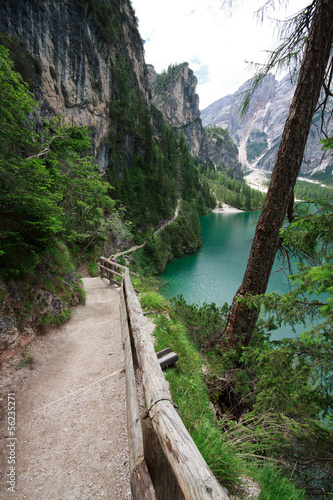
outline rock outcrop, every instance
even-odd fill
[[[196,93],[197,80],[187,62],[176,66],[170,66],[167,72],[158,75],[152,66],[148,64],[148,79],[151,90],[153,103],[162,114],[165,120],[185,136],[188,145],[193,156],[201,163],[211,162],[216,170],[228,169],[230,175],[238,179],[242,179],[241,165],[238,161],[238,151],[237,147],[230,138],[227,131],[215,130],[214,134],[210,132],[207,134],[202,124],[199,107],[199,97]]]
[[[100,170],[104,171],[113,159],[112,143],[110,132],[118,127],[118,117],[113,117],[111,103],[121,97],[122,85],[125,81],[130,91],[140,94],[143,100],[148,101],[148,85],[142,40],[137,29],[137,22],[129,0],[107,3],[100,2],[96,11],[96,2],[77,0],[46,0],[42,2],[38,0],[9,0],[0,4],[0,33],[20,40],[36,60],[40,70],[40,77],[36,79],[35,93],[39,103],[41,116],[48,118],[58,115],[62,116],[64,121],[80,126],[88,125],[92,133],[92,154],[96,157]],[[134,140],[132,131],[128,131],[122,149],[128,164],[132,157]],[[15,59],[9,38],[10,55]]]
[[[251,167],[257,167],[266,171],[272,171],[274,165],[284,126],[295,89],[295,82],[291,81],[289,76],[284,77],[279,83],[274,76],[268,74],[251,99],[248,111],[242,118],[239,110],[241,102],[242,94],[248,87],[248,82],[239,88],[235,94],[226,96],[211,104],[201,113],[203,124],[208,127],[217,126],[228,129],[230,135],[239,148],[239,159],[242,163]],[[318,124],[320,120],[320,112],[316,112],[308,139],[301,170],[302,172],[310,175],[319,169],[324,170],[331,161],[329,154],[323,159],[323,154],[319,141],[321,137],[320,128]],[[332,135],[333,129],[331,125],[327,135]],[[332,99],[328,107],[332,109]]]
[[[160,75],[157,74],[152,66],[148,66],[149,81],[151,89],[153,103],[162,113],[164,119],[176,129],[183,133],[194,157],[201,160],[204,158],[203,145],[203,141],[204,133],[200,117],[199,104],[199,97],[196,93],[197,80],[193,72],[189,67],[188,63],[184,63],[170,68],[167,73]]]
[[[238,149],[236,145],[232,140],[227,130],[220,127],[205,128],[205,144],[206,156],[213,164],[216,171],[225,171],[230,176],[238,180],[242,180],[243,177],[241,168],[241,164],[238,160]]]

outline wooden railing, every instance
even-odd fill
[[[100,274],[102,278],[105,277],[110,281],[110,284],[114,284],[118,286],[122,286],[122,281],[124,277],[124,272],[127,267],[123,266],[104,257],[100,257],[99,260],[98,265],[100,269]],[[118,280],[115,278],[119,278]]]
[[[228,500],[229,496],[211,472],[184,425],[178,410],[172,401],[169,386],[162,372],[140,304],[132,284],[128,268],[101,258],[99,265],[104,276],[121,286],[121,317],[125,362],[127,403],[127,416],[130,456],[130,475],[132,496],[133,500],[181,500]],[[135,370],[141,375],[145,404],[144,412],[139,411]],[[123,276],[122,284],[113,278]]]

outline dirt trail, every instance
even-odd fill
[[[177,219],[179,212],[180,205],[181,199],[177,200],[177,203],[174,215],[170,220],[166,222],[156,230],[153,234],[155,238],[159,233],[160,232]],[[137,245],[130,248],[130,249],[113,254],[113,257],[116,259],[121,256],[131,253],[143,247],[144,247],[145,243],[144,241],[144,243],[138,246]]]
[[[86,305],[75,308],[70,321],[60,329],[51,332],[28,348],[35,359],[32,370],[26,367],[19,371],[2,388],[2,414],[1,443],[2,450],[0,499],[66,500],[107,498],[113,500],[131,499],[129,483],[124,364],[119,315],[119,291],[103,282],[100,278],[83,278],[87,295]],[[16,406],[15,477],[15,493],[8,491],[6,482],[9,465],[5,462],[9,451],[8,445],[9,439],[5,429],[7,398],[8,392],[15,393]]]

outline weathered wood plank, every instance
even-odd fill
[[[110,261],[111,260],[106,258],[102,256],[98,259],[100,260],[108,263],[112,265],[120,268],[125,270],[126,268],[126,266],[121,265],[116,262]]]
[[[178,356],[177,354],[173,352],[170,352],[159,358],[159,363],[162,370],[175,363],[178,361]]]
[[[142,380],[148,415],[159,442],[165,458],[179,486],[182,495],[185,500],[225,500],[230,499],[208,467],[185,427],[172,402],[168,384],[165,379],[154,350],[153,343],[146,327],[140,304],[133,289],[128,270],[125,269],[125,290],[128,314],[138,360],[142,375]],[[164,500],[174,500],[174,497],[165,494]],[[167,482],[166,478],[159,477],[159,482]],[[144,442],[146,454],[146,445],[149,446],[149,442]]]
[[[159,441],[165,453],[167,460],[177,479],[179,487],[185,500],[226,500],[230,498],[211,472],[185,427],[179,415],[175,410],[173,404],[168,401],[160,401],[150,409],[149,415]]]
[[[99,267],[104,270],[106,270],[109,272],[107,273],[112,273],[112,274],[117,276],[121,278],[125,277],[124,276],[123,274],[117,272],[112,269],[100,264],[99,263]]]
[[[106,276],[104,277],[110,281],[110,285],[111,283],[116,285],[120,287],[121,286],[121,282],[119,282],[111,278],[109,277],[111,276]]]
[[[132,497],[133,500],[155,500],[157,499],[147,467],[146,461],[142,457],[142,459],[133,469],[130,476],[130,481]]]
[[[149,417],[147,417],[142,422],[144,443],[145,457],[150,473],[158,500],[183,500],[184,498],[182,493],[179,487],[178,482],[170,466],[157,437]]]
[[[161,369],[149,334],[146,328],[146,324],[139,301],[136,295],[131,282],[128,270],[125,270],[125,289],[127,308],[137,355],[142,374],[142,380],[145,393],[146,404],[148,409],[160,399],[167,399],[171,400],[171,396],[169,390],[169,385],[165,379]]]
[[[132,496],[133,500],[156,500],[155,492],[144,456],[143,439],[141,423],[137,397],[130,337],[129,333],[126,307],[123,286],[122,288],[120,298],[121,329],[122,331],[125,362],[126,393],[127,407],[127,422],[129,445],[129,452],[130,480]]]
[[[162,350],[157,352],[156,355],[158,359],[159,359],[165,355],[170,353],[173,352],[171,348],[169,347],[167,348],[166,348]]]

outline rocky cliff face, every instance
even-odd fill
[[[229,168],[229,173],[238,179],[242,179],[241,165],[238,161],[238,152],[237,147],[231,140],[227,133],[215,130],[214,134],[206,133],[201,120],[199,108],[199,98],[196,92],[197,80],[187,62],[173,67],[169,67],[168,71],[160,75],[155,72],[154,67],[148,64],[148,79],[151,90],[153,103],[160,111],[167,122],[180,132],[184,134],[193,156],[200,162],[212,162],[216,169]]]
[[[169,69],[167,74],[157,75],[153,67],[149,65],[149,81],[151,89],[153,103],[162,113],[167,122],[184,134],[193,156],[199,159],[203,159],[203,153],[202,146],[204,133],[200,117],[199,104],[199,97],[196,93],[197,80],[193,72],[189,67],[188,63],[184,63]]]
[[[118,126],[111,112],[110,104],[121,96],[121,86],[125,79],[129,89],[148,102],[148,89],[142,41],[137,29],[136,20],[129,0],[111,1],[107,4],[100,1],[98,12],[94,6],[97,2],[77,0],[9,0],[0,4],[0,33],[18,38],[37,61],[40,71],[40,76],[35,92],[40,104],[40,112],[43,117],[62,116],[65,121],[78,126],[88,125],[92,133],[93,151],[102,172],[112,160],[113,149],[109,139],[110,131]],[[129,163],[134,142],[133,134],[128,132],[122,149]],[[8,39],[10,49],[12,45]]]
[[[238,148],[229,135],[227,130],[219,127],[205,128],[205,148],[207,157],[213,164],[216,171],[226,171],[228,175],[238,180],[242,180],[243,177],[241,168],[241,164],[238,160]]]
[[[247,114],[242,119],[239,110],[241,100],[240,96],[247,88],[249,84],[244,84],[235,94],[226,96],[207,107],[201,114],[204,125],[210,127],[216,125],[228,129],[230,135],[239,147],[239,159],[242,163],[251,167],[256,167],[268,171],[272,171],[275,161],[284,126],[295,89],[295,83],[291,82],[288,75],[278,83],[273,75],[267,75],[261,86],[255,93],[251,101]],[[328,155],[323,159],[319,142],[321,135],[317,125],[321,118],[319,113],[315,115],[307,143],[301,171],[308,174],[314,173],[318,170],[324,170],[332,160]],[[332,135],[333,131],[332,124],[327,134]],[[328,107],[332,108],[332,101]]]

